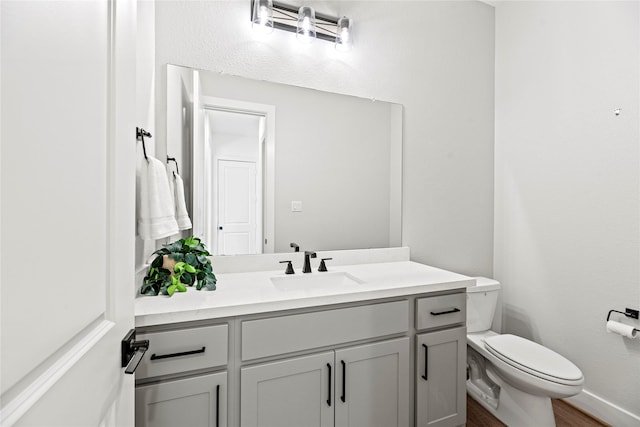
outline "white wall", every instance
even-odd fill
[[[495,277],[504,284],[504,330],[533,339],[566,356],[581,368],[586,378],[585,391],[575,401],[589,411],[616,425],[639,425],[640,418],[640,340],[630,341],[605,332],[605,319],[609,309],[638,308],[640,301],[640,178],[639,155],[640,49],[639,2],[502,2],[496,9]],[[614,114],[614,108],[623,108],[620,117]]]
[[[163,105],[163,96],[165,64],[170,63],[248,77],[400,103],[405,106],[403,244],[411,246],[414,260],[470,274],[492,275],[493,217],[493,130],[494,13],[492,7],[476,1],[406,1],[350,1],[310,2],[318,11],[334,15],[347,15],[354,18],[354,49],[346,54],[336,52],[330,43],[319,41],[311,45],[299,44],[292,33],[275,31],[264,40],[252,31],[250,24],[250,1],[161,1],[156,4],[156,65],[158,105]],[[162,128],[155,133],[162,137]]]

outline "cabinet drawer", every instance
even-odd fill
[[[299,314],[242,322],[242,361],[317,348],[366,339],[407,332],[409,327],[408,300],[393,302]]]
[[[136,371],[137,379],[177,373],[181,372],[226,365],[228,354],[228,324],[177,330],[142,333],[137,335],[137,340],[149,340],[149,348]]]
[[[458,324],[464,324],[466,321],[466,293],[460,293],[422,298],[416,299],[416,329],[420,330]]]

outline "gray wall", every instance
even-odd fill
[[[640,301],[640,109],[640,34],[638,2],[503,2],[496,7],[496,123],[495,274],[504,286],[504,330],[530,338],[570,358],[585,374],[585,392],[574,399],[583,407],[614,425],[639,425],[640,418],[640,340],[631,341],[605,332],[605,320],[609,309],[637,308]],[[623,108],[620,117],[614,114],[614,108]],[[636,416],[624,417],[625,410]]]
[[[278,82],[399,103],[405,106],[403,200],[403,244],[410,246],[414,260],[468,274],[492,275],[493,219],[493,130],[494,12],[492,7],[475,1],[438,2],[390,1],[369,2],[343,1],[311,3],[319,12],[354,17],[354,49],[347,53],[338,53],[329,42],[317,41],[310,45],[299,44],[291,33],[275,31],[264,39],[251,31],[249,2],[221,1],[161,1],[156,4],[156,68],[158,105],[163,105],[164,68],[167,62],[262,80]],[[156,133],[162,138],[162,124],[159,120]]]

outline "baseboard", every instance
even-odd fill
[[[584,390],[579,394],[564,400],[581,410],[613,426],[620,427],[636,427],[640,425],[640,416],[632,413],[611,403],[600,397],[588,391]]]

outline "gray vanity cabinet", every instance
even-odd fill
[[[136,372],[136,426],[281,427],[362,427],[456,426],[465,424],[466,295],[463,288],[449,291],[361,302],[246,315],[209,321],[205,320],[138,328],[138,339],[148,339],[151,345]]]
[[[227,398],[227,372],[216,373],[171,381],[166,381],[155,384],[137,387],[135,396],[136,402],[136,427],[174,427],[178,426],[219,427],[227,425]]]
[[[416,330],[438,329],[434,331],[416,334],[416,369],[416,427],[446,427],[463,425],[466,421],[466,326],[466,293],[452,294],[420,299],[416,300]]]
[[[281,427],[291,426],[344,427],[351,426],[384,427],[407,426],[409,414],[409,338],[398,339],[369,344],[247,367],[241,369],[241,426],[246,427],[268,426]]]

